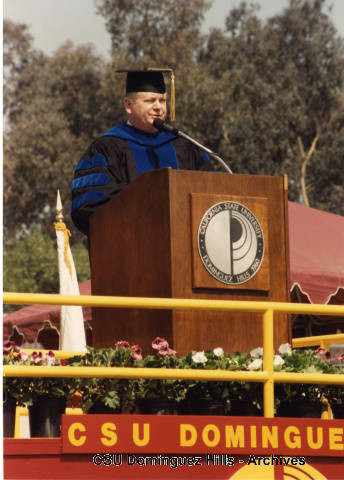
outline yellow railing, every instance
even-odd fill
[[[339,343],[344,343],[344,334],[333,334],[331,335],[314,336],[308,337],[296,338],[292,340],[292,347],[297,348],[315,346],[319,346],[323,348],[327,351],[330,344]]]
[[[301,304],[293,303],[214,300],[174,299],[154,298],[128,297],[82,296],[65,296],[53,294],[4,293],[3,297],[4,304],[38,304],[61,305],[74,305],[104,307],[156,309],[242,311],[263,312],[263,372],[239,371],[170,369],[107,367],[47,367],[6,365],[3,369],[4,376],[21,376],[30,377],[34,376],[55,377],[101,377],[124,378],[188,379],[214,381],[238,381],[259,382],[263,383],[264,401],[264,416],[271,419],[274,415],[274,383],[344,384],[344,375],[336,374],[326,374],[274,372],[273,363],[274,356],[273,343],[273,312],[295,313],[307,313],[338,316],[344,315],[344,306],[330,305]]]

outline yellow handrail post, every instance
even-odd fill
[[[21,417],[23,416],[27,416],[29,415],[28,408],[26,407],[20,406],[16,406],[15,415],[15,421],[14,438],[21,438]]]
[[[274,381],[273,374],[274,376],[273,363],[274,356],[273,349],[273,309],[269,308],[263,313],[263,370],[268,373],[268,378],[265,380],[263,388],[264,390],[264,417],[269,418],[274,418]]]

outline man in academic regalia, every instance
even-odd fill
[[[72,219],[79,230],[88,235],[89,223],[89,218],[91,214],[144,172],[158,168],[170,167],[174,169],[195,170],[211,170],[209,158],[206,154],[185,139],[181,138],[170,132],[158,131],[153,124],[154,119],[165,120],[167,108],[166,103],[166,90],[163,73],[171,70],[148,69],[127,71],[126,94],[124,104],[128,119],[126,123],[117,125],[95,140],[89,147],[76,167],[72,188]]]

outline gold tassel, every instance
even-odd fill
[[[171,69],[171,91],[170,110],[170,120],[173,121],[175,120],[175,77],[173,69]]]
[[[54,222],[54,224],[55,230],[59,230],[63,232],[65,237],[64,254],[64,258],[69,270],[70,275],[72,278],[72,269],[70,261],[68,257],[68,255],[69,237],[71,236],[71,232],[67,228],[64,222]]]

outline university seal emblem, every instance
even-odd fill
[[[255,215],[245,206],[236,202],[226,201],[215,204],[207,210],[200,223],[198,231],[198,250],[204,266],[209,273],[219,281],[229,285],[238,285],[246,282],[258,272],[264,256],[264,238],[262,229]]]

